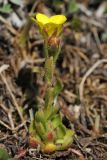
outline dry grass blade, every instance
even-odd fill
[[[22,123],[24,123],[24,121],[25,121],[21,112],[19,108],[19,105],[18,105],[16,100],[10,88],[6,79],[2,73],[5,69],[9,68],[5,65],[3,65],[0,69],[1,72],[0,73],[1,78],[5,84],[7,88],[7,89],[9,92],[13,100],[15,106],[17,110],[21,120],[22,120]],[[27,132],[27,129],[28,131],[26,124],[24,125]],[[3,70],[3,69],[4,69],[4,70]]]
[[[11,23],[10,23],[5,19],[1,16],[0,17],[0,21],[5,24],[7,28],[13,35],[17,35],[17,31],[12,27]]]
[[[95,28],[93,28],[91,29],[95,39],[96,43],[97,46],[101,55],[103,55],[103,52],[101,47],[101,43],[97,32]]]
[[[107,59],[103,59],[99,60],[87,71],[82,80],[79,87],[80,101],[82,102],[84,99],[83,92],[84,94],[84,84],[89,75],[101,64],[103,63],[107,63]]]
[[[5,64],[1,66],[0,69],[0,74],[4,71],[9,68],[9,65]]]
[[[7,129],[12,130],[9,126],[2,121],[0,119],[0,124],[7,128]]]
[[[14,133],[15,130],[14,123],[12,117],[12,111],[13,110],[9,109],[2,104],[0,104],[0,107],[7,113],[9,121],[10,121],[11,129]]]

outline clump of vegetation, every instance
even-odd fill
[[[66,17],[63,15],[56,15],[49,18],[45,15],[39,13],[31,19],[38,25],[41,34],[42,34],[44,41],[44,48],[45,60],[44,71],[45,79],[47,87],[45,95],[45,105],[41,108],[39,108],[35,115],[34,119],[31,122],[29,129],[30,136],[29,137],[29,142],[32,147],[36,147],[40,146],[40,150],[45,153],[51,153],[57,150],[64,150],[68,148],[72,143],[73,141],[74,131],[70,129],[66,128],[66,126],[62,123],[62,119],[61,114],[57,105],[56,100],[59,93],[61,92],[62,88],[61,82],[58,79],[55,83],[55,79],[53,77],[56,61],[60,52],[61,46],[60,39],[60,35],[63,29],[63,25],[66,21]]]
[[[9,160],[9,156],[6,150],[5,150],[1,148],[0,149],[0,160]]]

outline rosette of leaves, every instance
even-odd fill
[[[36,111],[35,120],[32,121],[30,125],[30,136],[29,140],[30,144],[32,147],[36,147],[40,146],[41,151],[46,153],[50,153],[55,151],[58,150],[62,150],[66,149],[72,144],[74,132],[70,129],[68,129],[63,125],[61,116],[58,112],[57,108],[50,106],[51,109],[50,110],[42,109],[37,112]]]
[[[65,150],[66,149],[71,145],[73,141],[74,131],[70,130],[72,129],[67,129],[63,123],[62,122],[62,118],[60,113],[58,107],[51,103],[53,102],[53,101],[57,96],[61,89],[61,85],[59,80],[54,88],[50,87],[47,92],[46,94],[45,101],[45,107],[42,109],[40,109],[36,112],[34,120],[31,123],[29,129],[30,136],[29,141],[30,145],[35,148],[39,146],[40,146],[40,150],[45,153],[51,153],[55,151],[61,150]]]

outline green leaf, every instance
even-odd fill
[[[10,4],[6,4],[1,7],[0,8],[0,12],[9,14],[12,10],[11,5]]]
[[[46,121],[50,119],[51,119],[52,115],[53,117],[54,112],[54,108],[51,104],[51,106],[46,107],[44,111],[45,115]]]
[[[36,133],[35,127],[34,120],[30,122],[29,131],[29,132],[31,135],[35,135]]]
[[[69,3],[68,12],[71,13],[76,13],[79,9],[78,5],[76,1],[77,0],[71,0]]]
[[[59,145],[63,143],[64,140],[62,139],[57,139],[56,142],[56,144],[60,144]]]
[[[4,149],[0,148],[0,160],[9,160],[9,155],[8,154]]]
[[[60,126],[56,128],[57,136],[57,140],[62,139],[63,139],[66,133],[66,127],[62,124],[60,124]],[[57,141],[56,142],[57,144]],[[58,142],[59,144],[59,141]]]
[[[45,107],[52,106],[53,103],[55,99],[61,91],[62,89],[62,85],[59,79],[56,83],[55,87],[54,88],[52,87],[48,88],[48,89],[45,96]]]
[[[35,117],[35,121],[38,122],[36,123],[41,122],[45,128],[46,124],[46,118],[44,117],[46,117],[43,111],[44,110],[40,110],[36,112]]]
[[[52,106],[54,99],[54,94],[53,93],[54,89],[51,87],[47,89],[45,97],[45,107],[47,108]]]
[[[62,123],[61,118],[59,114],[58,113],[55,117],[54,115],[54,119],[52,120],[52,124],[55,130],[55,128],[56,128]]]
[[[45,140],[45,135],[46,131],[42,123],[40,122],[37,123],[35,122],[36,131],[42,140]]]
[[[68,129],[65,136],[64,135],[64,140],[62,145],[61,148],[62,150],[65,149],[71,145],[73,141],[74,131],[73,131],[69,129]]]
[[[21,5],[22,1],[23,0],[11,0],[9,1],[16,5]]]
[[[45,74],[46,76],[45,77],[49,85],[50,84],[51,84],[53,76],[54,65],[53,58],[52,56],[48,58],[46,58],[45,65]]]
[[[55,88],[54,86],[54,90],[53,93],[54,91],[53,95],[54,93],[54,97],[55,99],[57,95],[58,97],[58,95],[61,91],[62,89],[62,85],[60,80],[59,79],[56,83]]]

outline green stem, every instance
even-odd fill
[[[59,45],[58,49],[57,47],[53,49],[52,48],[48,49],[49,45],[48,47],[48,44],[46,40],[44,44],[45,54],[45,81],[47,85],[47,89],[45,90],[47,90],[45,96],[45,108],[50,108],[52,105],[54,101],[53,88],[54,88],[53,83],[53,76],[55,68],[55,64],[59,55],[61,47]]]
[[[60,45],[58,49],[56,49],[56,52],[54,56],[54,64],[55,64],[57,60],[61,50],[61,46]]]
[[[50,57],[45,59],[45,79],[48,86],[52,86],[53,77],[54,69],[54,65],[53,56]]]

